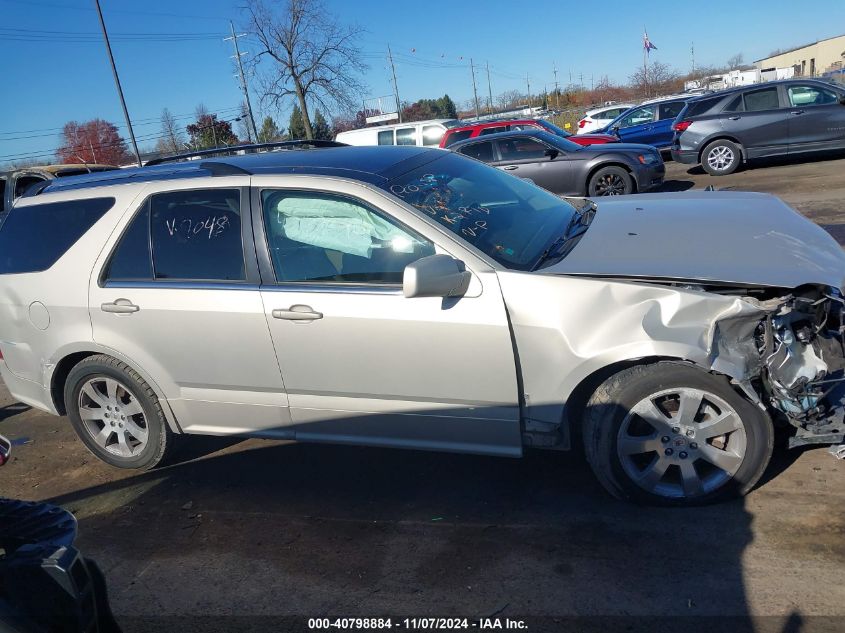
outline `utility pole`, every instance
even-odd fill
[[[247,109],[249,119],[249,123],[254,140],[254,142],[258,143],[258,136],[251,106],[247,84],[241,60],[242,54],[239,50],[237,39],[247,35],[244,33],[236,35],[232,21],[230,21],[231,37],[224,38],[224,41],[232,40],[233,42],[235,53],[234,57],[238,67],[240,84],[243,92]]]
[[[594,75],[591,75],[591,92],[594,91]]]
[[[556,107],[559,108],[560,106],[560,94],[557,77],[557,73],[558,71],[556,66],[556,62],[554,62],[553,71],[554,76],[555,80],[554,83],[555,87],[555,91]]]
[[[125,101],[118,74],[116,68],[101,8],[98,0],[94,0],[100,23],[114,79],[125,118],[126,124],[137,161],[139,167],[142,167],[142,163],[131,122]]]
[[[488,85],[488,114],[492,114],[493,109],[492,98],[492,90],[490,78],[489,61],[486,64],[487,77]]]
[[[399,123],[402,123],[402,116],[401,111],[399,94],[398,87],[395,70],[395,67],[392,56],[392,52],[389,43],[388,46],[388,58],[391,68],[394,87],[395,96],[398,119]]]
[[[471,69],[472,79],[474,98],[475,105],[476,119],[478,119],[480,115],[479,110],[479,106],[474,69],[473,59],[470,58]]]
[[[526,74],[527,89],[527,93],[528,105],[530,111],[531,105],[531,99],[530,82],[530,78],[528,74]]]
[[[584,84],[583,83],[583,73],[580,73],[579,76],[579,88],[582,89],[583,89]]]
[[[694,42],[691,42],[691,55],[692,69],[691,73],[694,80],[695,74],[695,65],[694,46]]]

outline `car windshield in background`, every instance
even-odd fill
[[[572,134],[566,131],[552,123],[548,121],[542,119],[538,119],[537,122],[547,131],[565,138],[572,136]]]
[[[576,212],[571,204],[531,183],[496,169],[454,154],[449,154],[391,180],[384,187],[399,198],[432,217],[442,225],[506,267],[519,270],[530,270],[541,257],[547,247],[565,231]]]

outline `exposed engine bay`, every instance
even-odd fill
[[[771,289],[701,288],[721,294],[740,294],[761,312],[755,315],[747,313],[717,322],[711,359],[714,368],[727,365],[735,370],[725,372],[737,378],[737,373],[742,373],[740,384],[746,392],[772,413],[776,422],[786,422],[797,429],[790,441],[790,446],[809,444],[845,444],[845,324],[843,320],[845,301],[838,289],[815,286],[803,286],[791,291]],[[733,363],[738,353],[743,355],[743,361]]]

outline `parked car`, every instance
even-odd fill
[[[461,124],[457,119],[436,119],[431,120],[371,127],[342,132],[337,135],[335,140],[349,145],[363,146],[378,145],[413,145],[437,147],[446,131],[450,128]]]
[[[98,164],[64,164],[29,167],[0,173],[0,222],[2,222],[3,214],[11,208],[15,200],[19,197],[30,187],[36,184],[56,178],[119,169],[115,166]]]
[[[725,90],[691,100],[679,114],[673,125],[674,133],[672,148],[673,159],[686,164],[700,164],[711,176],[733,173],[743,162],[756,158],[845,149],[845,89],[837,85],[810,79],[778,81]]]
[[[672,129],[673,122],[690,97],[682,96],[648,102],[627,111],[615,119],[604,128],[597,130],[597,132],[615,134],[622,142],[647,144],[662,150],[670,150],[674,133]]]
[[[612,144],[583,146],[540,130],[523,130],[495,134],[453,144],[450,149],[526,179],[556,194],[579,196],[583,195],[594,196],[617,195],[648,191],[662,184],[665,171],[664,163],[658,151],[651,146],[616,143]]]
[[[589,110],[585,114],[583,118],[579,120],[578,124],[577,135],[589,134],[596,130],[607,127],[611,122],[627,110],[636,107],[636,104],[630,103],[614,103],[616,104],[607,105]]]
[[[82,441],[98,458],[121,468],[149,468],[167,458],[177,434],[214,434],[521,456],[525,447],[570,449],[573,425],[580,425],[588,460],[603,485],[617,497],[661,504],[698,504],[748,492],[760,480],[773,448],[773,419],[794,427],[794,443],[843,443],[841,383],[833,383],[843,368],[841,314],[845,253],[826,232],[770,195],[736,192],[693,192],[570,201],[457,153],[417,147],[332,147],[195,160],[59,180],[17,202],[0,235],[0,374],[16,400],[68,418]]]
[[[594,134],[577,136],[568,132],[548,121],[541,119],[518,119],[480,122],[451,128],[446,131],[440,143],[440,148],[447,148],[454,143],[464,140],[481,136],[503,132],[533,129],[542,130],[569,140],[580,145],[615,143],[619,141],[618,137],[607,134]]]

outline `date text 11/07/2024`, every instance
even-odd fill
[[[424,617],[420,618],[309,618],[308,623],[309,630],[329,630],[333,629],[348,630],[381,630],[386,629],[433,630],[527,630],[528,626],[525,621],[519,619],[492,617],[474,619],[464,618],[447,618]]]

